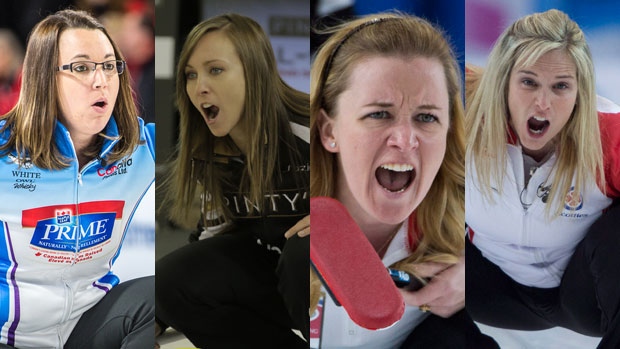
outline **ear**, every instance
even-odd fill
[[[317,121],[318,121],[321,142],[325,150],[332,153],[338,153],[338,145],[334,133],[334,120],[328,116],[324,109],[320,109]]]

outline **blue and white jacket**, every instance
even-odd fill
[[[139,118],[141,143],[132,154],[114,163],[102,162],[118,140],[105,140],[100,155],[79,170],[76,154],[67,129],[59,122],[54,129],[54,138],[61,153],[72,161],[69,167],[59,170],[42,170],[26,160],[21,162],[14,153],[0,158],[0,342],[20,348],[62,348],[82,314],[91,308],[119,283],[119,278],[111,272],[111,267],[118,256],[130,222],[138,204],[154,181],[154,131],[154,125],[145,126]],[[113,138],[119,134],[116,123],[113,116],[103,132]],[[11,130],[6,130],[0,137],[0,145],[7,141]]]

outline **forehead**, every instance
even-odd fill
[[[63,62],[70,60],[80,59],[95,60],[100,60],[114,55],[114,50],[112,44],[103,32],[97,29],[92,29],[72,28],[62,32],[59,38],[59,59]]]
[[[548,73],[559,74],[559,73],[575,75],[576,73],[576,65],[573,59],[565,50],[556,49],[547,52],[541,55],[535,61],[531,59],[523,59],[517,67],[517,69],[535,69],[542,73]]]
[[[204,61],[215,60],[238,61],[239,59],[234,45],[226,33],[222,30],[214,30],[207,33],[200,37],[197,42],[189,57],[189,63],[193,65],[192,62],[196,63],[196,61],[200,63]]]
[[[437,59],[422,57],[370,57],[356,63],[352,68],[345,92],[352,92],[364,99],[388,100],[394,102],[401,100],[415,101],[417,103],[428,103],[440,106],[445,106],[449,104],[449,99],[445,74],[443,67]]]

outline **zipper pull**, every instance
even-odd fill
[[[78,182],[80,186],[83,184],[82,181],[82,177],[81,173],[78,173],[77,178],[78,178]]]

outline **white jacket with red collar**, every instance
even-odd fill
[[[590,226],[612,202],[613,199],[620,197],[620,106],[600,97],[597,103],[604,157],[605,174],[607,183],[606,194],[594,183],[587,183],[580,197],[575,197],[572,192],[566,193],[564,207],[560,216],[550,220],[546,214],[545,186],[554,185],[545,181],[553,176],[556,159],[555,154],[534,172],[527,187],[524,186],[523,156],[520,144],[508,145],[508,164],[503,181],[503,193],[497,191],[498,186],[492,186],[494,204],[487,202],[479,189],[476,167],[466,162],[466,221],[470,240],[479,249],[485,257],[498,266],[513,279],[523,285],[544,288],[550,288],[558,286],[567,265],[578,243],[582,240]]]

